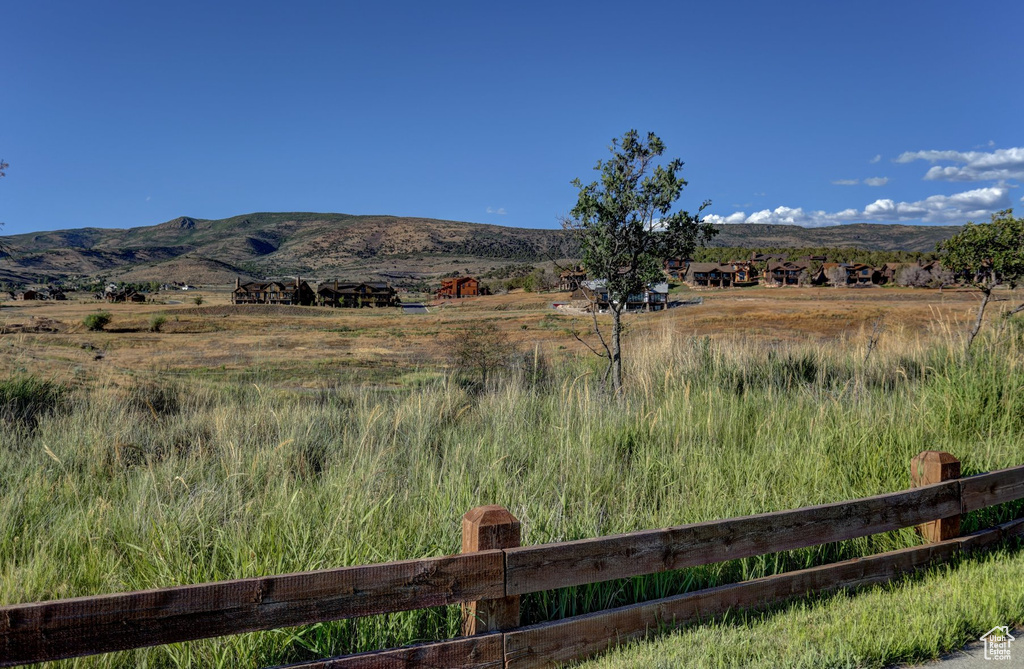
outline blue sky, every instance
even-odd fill
[[[809,226],[853,222],[964,223],[1007,207],[1024,208],[1024,73],[1024,43],[1019,39],[1024,3],[869,2],[461,3],[226,3],[49,2],[8,3],[0,13],[0,157],[11,164],[0,186],[0,218],[7,233],[86,226],[125,227],[157,223],[182,215],[215,219],[259,210],[408,215],[529,227],[554,227],[575,202],[572,178],[590,180],[611,139],[631,128],[659,133],[671,155],[685,160],[685,208],[711,198],[714,221],[789,222]]]

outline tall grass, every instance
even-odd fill
[[[947,450],[963,458],[965,474],[1024,463],[1024,340],[1003,336],[967,360],[942,345],[881,346],[865,364],[863,350],[852,344],[827,350],[798,346],[763,347],[753,342],[682,338],[667,331],[629,349],[628,392],[618,400],[602,390],[599,370],[586,358],[554,366],[527,355],[520,371],[492,383],[484,392],[468,390],[450,377],[403,392],[341,386],[300,393],[251,384],[227,387],[148,380],[126,387],[109,384],[59,395],[59,410],[41,411],[30,424],[10,415],[0,437],[0,601],[4,604],[455,553],[459,550],[460,515],[477,504],[505,504],[523,523],[523,543],[534,544],[749,514],[860,497],[909,487],[908,460],[926,447]],[[458,610],[443,608],[110,654],[75,666],[255,666],[397,645],[456,634]],[[617,604],[918,543],[913,531],[907,531],[680,572],[556,591],[524,597],[525,622],[557,618]],[[1015,507],[966,519],[965,528],[1018,512]]]

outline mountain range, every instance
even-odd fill
[[[577,257],[579,250],[570,233],[556,229],[529,229],[411,217],[309,213],[255,213],[216,220],[181,217],[156,225],[123,229],[85,228],[22,234],[0,238],[14,253],[0,265],[0,279],[23,282],[85,277],[131,281],[184,281],[190,283],[231,283],[236,278],[298,276],[317,278],[415,280],[455,271],[479,273],[510,263],[533,263]],[[855,247],[870,250],[933,251],[937,242],[958,233],[959,227],[858,224],[819,228],[779,225],[721,225],[712,246],[759,248],[778,247]]]

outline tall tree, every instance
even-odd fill
[[[1024,219],[1013,217],[1011,208],[992,215],[991,222],[978,224],[969,221],[959,234],[939,244],[938,249],[942,254],[941,262],[944,267],[962,278],[969,284],[981,291],[982,298],[974,325],[968,336],[966,347],[968,353],[982,325],[985,310],[992,297],[993,290],[999,285],[1007,285],[1013,288],[1024,279]],[[1008,313],[1024,312],[1024,303]]]
[[[663,141],[651,132],[643,139],[636,130],[631,130],[612,142],[610,159],[598,162],[595,168],[601,179],[587,184],[576,178],[572,183],[578,190],[578,201],[562,226],[576,233],[581,247],[583,265],[592,279],[604,280],[612,319],[610,346],[602,334],[595,315],[594,328],[604,352],[593,349],[608,360],[613,389],[618,393],[622,387],[621,319],[629,295],[640,293],[652,282],[663,280],[663,263],[666,258],[689,256],[718,232],[699,216],[711,201],[705,201],[694,216],[687,211],[671,211],[687,183],[681,176],[683,162],[677,158],[664,163],[658,162],[665,149]]]

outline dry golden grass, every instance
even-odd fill
[[[874,495],[908,486],[907,462],[923,448],[941,448],[961,457],[967,474],[1019,464],[1024,427],[1024,321],[987,328],[969,359],[956,348],[976,301],[968,292],[755,289],[704,292],[705,304],[627,318],[626,391],[617,398],[602,389],[598,366],[588,359],[547,361],[530,356],[487,385],[441,372],[446,339],[491,321],[528,352],[542,349],[553,357],[589,356],[569,331],[590,321],[551,310],[564,295],[515,294],[444,303],[421,316],[397,310],[231,307],[224,292],[204,294],[204,305],[100,305],[95,302],[9,304],[0,309],[0,367],[30,372],[5,379],[6,427],[0,437],[0,590],[0,602],[17,603],[446,554],[459,550],[459,516],[479,504],[502,503],[523,521],[523,542],[529,545],[753,514]],[[911,592],[885,593],[854,609],[839,601],[827,636],[792,634],[780,653],[762,645],[725,656],[724,666],[820,666],[816,639],[857,652],[849,666],[923,659],[1024,614],[1017,599],[993,609],[993,588],[1020,571],[1019,559],[994,577],[988,571],[960,584],[943,578],[938,586],[965,605],[936,615]],[[461,621],[456,606],[180,644],[74,661],[67,666],[124,667],[267,666],[454,636]],[[524,623],[539,622],[917,544],[916,534],[909,530],[854,541],[655,576],[532,595],[523,599]],[[919,613],[912,626],[891,615],[880,643],[865,647],[858,615],[900,606]],[[1016,507],[965,516],[964,532],[1020,514]],[[87,332],[81,320],[99,308],[112,312],[109,332]],[[865,362],[866,340],[879,317],[887,324],[878,352]],[[688,636],[677,648],[654,646],[654,655],[693,656]],[[647,666],[652,655],[638,651],[610,666]],[[756,637],[808,629],[799,618]],[[71,389],[43,378],[43,372],[87,387]],[[148,331],[151,317],[167,316],[160,333]]]
[[[203,305],[193,305],[195,294],[159,294],[163,300],[181,300],[182,304],[106,304],[89,297],[60,302],[6,302],[0,310],[0,372],[30,371],[57,379],[85,382],[142,374],[200,374],[216,377],[261,370],[288,384],[313,387],[331,380],[400,381],[402,374],[420,369],[434,370],[446,363],[446,340],[483,322],[497,323],[522,350],[539,350],[552,358],[587,353],[571,332],[589,333],[591,318],[553,311],[550,303],[567,299],[567,293],[517,293],[431,303],[428,314],[405,314],[399,309],[336,310],[323,308],[231,306],[227,290],[201,292]],[[881,346],[905,346],[959,337],[968,327],[977,305],[976,293],[966,290],[784,288],[748,288],[726,290],[684,291],[673,298],[704,297],[704,304],[626,317],[629,339],[667,330],[686,336],[737,337],[769,344],[798,341],[852,343],[864,342],[879,321],[885,325]],[[113,314],[104,332],[89,332],[81,322],[87,314],[100,310]],[[167,317],[159,332],[149,332],[150,319],[159,313]]]

